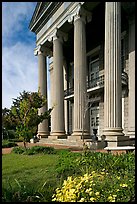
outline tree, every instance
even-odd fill
[[[10,139],[15,138],[15,136],[16,124],[11,122],[11,113],[10,109],[6,108],[3,108],[2,111],[2,133],[3,139]]]
[[[37,129],[38,124],[42,122],[44,119],[48,119],[52,110],[51,108],[43,113],[44,114],[38,115],[38,109],[42,107],[46,104],[46,100],[44,96],[41,95],[39,91],[37,92],[29,92],[23,91],[17,99],[13,99],[13,105],[11,106],[10,113],[8,116],[8,122],[9,120],[11,125],[12,124],[16,125],[16,134],[19,136],[23,137],[24,147],[26,147],[26,142],[29,142],[31,138],[35,135],[36,135]]]

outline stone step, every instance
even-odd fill
[[[43,138],[41,139],[40,139],[39,143],[44,144],[50,144],[61,145],[74,147],[78,147],[82,148],[83,146],[83,140],[79,140],[75,141],[66,139],[53,139]],[[104,141],[93,141],[90,139],[84,139],[84,143],[87,145],[89,149],[104,149],[102,148],[106,147],[106,142]]]

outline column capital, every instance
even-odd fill
[[[80,19],[84,21],[84,23],[89,22],[92,20],[92,13],[84,9],[81,5],[82,4],[78,4],[73,10],[70,14],[68,18],[68,22],[71,23],[75,22],[76,20]]]
[[[52,56],[52,52],[49,48],[42,45],[38,45],[34,50],[34,55],[36,56],[41,54],[45,56]]]
[[[65,41],[67,41],[68,38],[68,34],[59,30],[56,28],[50,33],[50,34],[48,38],[49,43],[50,42],[55,40],[58,39],[62,42]]]

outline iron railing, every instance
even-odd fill
[[[87,89],[91,89],[95,87],[99,89],[103,87],[104,87],[104,70],[102,70],[100,76],[96,78],[89,81],[87,81]],[[126,72],[122,72],[121,78],[122,82],[122,85],[127,85],[128,83],[128,76]],[[72,87],[70,88],[65,90],[64,93],[64,97],[69,96],[73,94],[74,94],[74,87]]]

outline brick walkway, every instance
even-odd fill
[[[82,148],[69,146],[60,145],[50,144],[33,143],[32,143],[27,143],[26,147],[27,145],[27,147],[38,146],[50,146],[55,148],[56,149],[69,149],[74,152],[78,152],[82,151]],[[2,154],[7,154],[11,153],[11,152],[13,148],[13,147],[11,148],[2,148]],[[127,152],[124,150],[119,150],[117,151],[113,151],[113,154],[117,154],[117,153],[119,154]],[[108,153],[107,150],[102,149],[100,150],[90,150],[92,151],[101,152]],[[23,143],[21,142],[16,144],[18,144],[18,146],[23,146]]]

